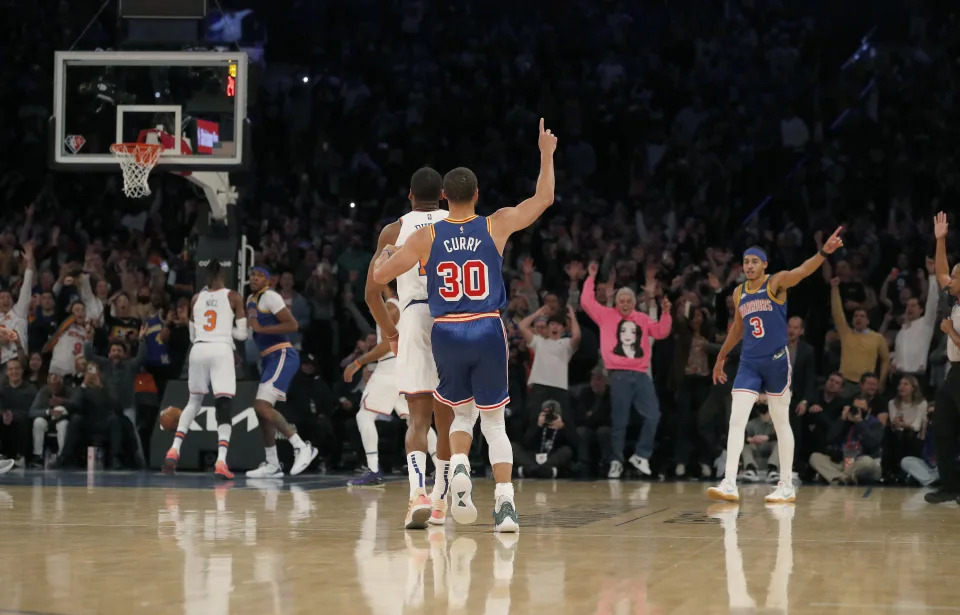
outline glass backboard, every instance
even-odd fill
[[[117,170],[117,163],[109,149],[113,143],[154,142],[164,145],[157,166],[169,170],[195,170],[228,171],[242,165],[250,144],[246,115],[248,72],[247,55],[242,52],[182,52],[99,51],[95,52],[59,52],[55,53],[54,115],[51,121],[51,165],[62,170]]]

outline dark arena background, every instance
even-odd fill
[[[960,475],[960,329],[957,202],[960,197],[960,5],[934,0],[457,0],[0,0],[0,135],[0,615],[225,614],[479,614],[960,613]],[[470,167],[479,179],[478,214],[485,216],[538,194],[538,119],[558,137],[552,204],[534,224],[512,235],[502,251],[509,400],[503,412],[513,455],[513,491],[520,533],[502,533],[489,447],[478,423],[469,456],[478,521],[404,529],[406,475],[427,491],[440,476],[434,433],[424,468],[409,466],[406,403],[372,409],[367,383],[392,358],[368,306],[383,299],[370,273],[382,229],[409,211],[413,172]],[[320,454],[295,477],[296,449],[281,435],[277,476],[246,477],[269,463],[257,387],[275,382],[254,338],[234,342],[236,390],[224,425],[208,393],[183,435],[176,471],[164,473],[176,433],[158,426],[162,409],[188,407],[191,297],[206,286],[211,263],[219,263],[225,286],[247,299],[253,267],[262,268],[297,326],[283,344],[301,358],[277,410]],[[730,330],[753,343],[767,335],[785,335],[786,390],[761,392],[748,416],[736,412],[740,346],[722,346]],[[747,302],[777,313],[789,277],[786,322],[747,317],[741,298],[778,279]],[[759,247],[774,278],[757,277],[745,251]],[[230,481],[214,478],[228,423]],[[391,369],[413,370],[400,353]]]

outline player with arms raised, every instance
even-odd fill
[[[504,421],[504,407],[509,401],[507,375],[508,343],[499,311],[507,304],[502,274],[502,252],[511,234],[532,225],[553,202],[555,186],[553,158],[558,139],[539,122],[540,171],[535,195],[517,206],[500,209],[488,218],[475,214],[479,192],[475,173],[463,167],[450,170],[443,179],[443,192],[451,211],[447,219],[417,231],[398,249],[388,245],[375,262],[374,273],[377,283],[385,283],[422,262],[427,275],[430,313],[435,318],[432,333],[433,352],[440,378],[434,397],[453,408],[455,414],[450,433],[451,458],[450,463],[451,514],[458,523],[474,523],[478,514],[473,502],[468,455],[478,411],[496,482],[494,516],[494,531],[515,532],[519,530],[511,480],[513,456]]]
[[[182,443],[207,393],[212,392],[215,398],[215,409],[218,426],[218,455],[215,467],[215,477],[226,480],[235,478],[225,462],[232,430],[232,402],[236,389],[236,377],[234,365],[234,339],[244,341],[248,335],[247,323],[242,299],[238,293],[225,287],[223,273],[219,262],[214,260],[207,266],[207,286],[192,298],[188,325],[192,346],[189,358],[188,380],[189,400],[181,414],[173,443],[165,458],[164,473],[172,473],[176,468]]]
[[[844,244],[839,236],[843,227],[838,227],[816,254],[794,269],[767,275],[767,256],[760,247],[750,247],[743,255],[743,270],[747,281],[734,290],[734,301],[739,317],[736,316],[719,353],[713,371],[714,384],[726,382],[724,363],[729,352],[742,340],[741,360],[733,386],[731,415],[728,436],[725,475],[719,486],[708,489],[708,498],[716,500],[739,501],[739,494],[736,482],[738,466],[744,444],[746,427],[752,408],[760,393],[765,391],[778,442],[781,478],[776,489],[764,499],[771,503],[795,502],[796,495],[791,474],[794,454],[794,439],[789,420],[791,361],[787,345],[787,291],[820,268],[826,257]]]
[[[384,298],[385,284],[376,282],[373,271],[375,260],[371,260],[365,287],[365,299],[383,337],[389,341],[398,363],[396,379],[399,390],[406,398],[409,413],[405,444],[407,456],[409,491],[409,504],[405,522],[405,529],[424,529],[428,522],[439,526],[445,522],[448,467],[450,457],[449,428],[453,418],[450,408],[433,399],[438,379],[430,337],[433,321],[427,302],[427,278],[425,270],[416,261],[389,279],[396,279],[400,315],[398,323],[391,318]],[[447,217],[448,212],[439,208],[443,180],[435,169],[425,167],[416,171],[411,178],[409,196],[412,210],[383,229],[378,240],[378,251],[395,244],[402,245],[419,230]],[[437,456],[436,481],[429,499],[426,494],[426,459],[428,452],[428,435],[434,416],[437,424]],[[366,451],[376,450],[374,414],[362,408],[358,413],[358,425]],[[373,485],[377,478],[374,473],[356,482]]]

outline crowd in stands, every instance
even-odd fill
[[[239,222],[301,327],[297,341],[306,359],[286,405],[302,429],[315,430],[328,468],[349,466],[357,461],[354,418],[369,368],[345,383],[341,372],[377,341],[363,298],[368,265],[381,227],[403,213],[410,175],[418,166],[470,166],[481,180],[481,213],[517,202],[533,191],[536,118],[544,115],[559,137],[556,203],[540,223],[511,239],[503,256],[509,304],[503,315],[510,341],[509,429],[519,474],[526,477],[652,475],[713,478],[722,464],[731,387],[710,381],[714,358],[732,317],[732,290],[743,281],[739,254],[754,243],[766,249],[772,271],[797,266],[841,223],[846,246],[789,295],[793,427],[797,441],[795,468],[805,480],[903,482],[910,475],[936,479],[928,434],[931,400],[948,367],[939,323],[945,303],[932,277],[933,213],[958,201],[960,182],[954,152],[960,23],[924,3],[877,2],[855,17],[829,3],[745,0],[554,2],[533,6],[496,0],[448,5],[427,0],[355,1],[339,0],[256,14],[270,34],[265,72],[305,63],[310,80],[266,80],[251,99],[257,160],[240,184]],[[132,202],[119,193],[119,176],[52,173],[45,168],[53,51],[68,46],[99,2],[3,1],[10,17],[0,25],[7,44],[0,69],[13,93],[0,101],[0,208],[0,358],[6,373],[0,388],[0,453],[40,465],[46,447],[61,450],[57,464],[76,464],[78,447],[93,440],[109,448],[111,465],[141,465],[164,385],[182,373],[188,350],[187,302],[195,287],[192,250],[204,205],[179,177],[155,174],[155,198]],[[762,403],[749,424],[741,477],[749,481],[778,477],[775,433]],[[116,34],[103,18],[83,36],[79,48],[110,47]],[[402,464],[402,424],[386,419],[381,426]],[[256,373],[256,352],[240,349],[238,374]],[[626,377],[609,362],[643,357],[643,368]],[[622,309],[628,307],[611,340],[597,324]],[[865,32],[878,23],[874,41],[847,62]],[[953,231],[948,241],[952,263],[958,247]]]

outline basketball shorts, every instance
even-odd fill
[[[436,318],[433,326],[432,335],[433,352],[439,375],[439,382],[435,395],[436,399],[451,406],[458,406],[473,401],[479,410],[492,410],[501,408],[509,402],[508,385],[508,362],[509,352],[506,333],[498,312],[480,314],[460,314]]]
[[[770,358],[741,358],[737,373],[733,385],[733,391],[744,391],[758,394],[763,392],[770,396],[779,396],[789,393],[790,389],[792,368],[788,349],[785,347]]]
[[[300,365],[299,355],[296,349],[290,347],[276,350],[266,355],[261,358],[261,376],[256,398],[274,404],[278,401],[285,401],[288,388]]]
[[[388,415],[395,411],[399,417],[404,418],[409,414],[408,406],[405,398],[400,392],[397,379],[397,359],[391,358],[378,362],[364,389],[361,401],[361,407],[366,410],[380,414]]]
[[[414,395],[433,394],[438,384],[438,374],[431,343],[431,329],[434,321],[425,302],[409,303],[401,314],[398,324],[398,365],[397,382],[400,392],[405,395]]]
[[[236,378],[233,345],[220,342],[198,342],[192,346],[189,357],[188,378],[188,388],[190,393],[196,395],[205,395],[212,392],[215,397],[233,397],[236,392]]]

